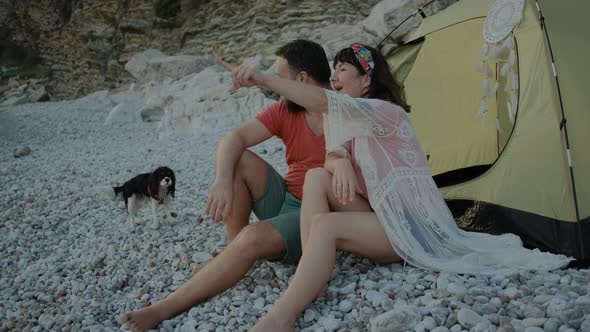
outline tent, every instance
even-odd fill
[[[526,246],[564,254],[577,258],[578,262],[587,262],[590,257],[590,97],[590,71],[585,59],[590,52],[590,23],[585,17],[590,7],[590,3],[585,1],[524,0],[523,18],[507,37],[512,39],[515,53],[515,79],[510,80],[500,74],[503,60],[488,61],[495,88],[482,88],[482,47],[485,43],[482,32],[486,16],[495,2],[488,0],[462,0],[432,16],[426,17],[412,35],[404,38],[405,43],[387,56],[388,61],[404,85],[408,101],[412,108],[410,115],[422,145],[429,158],[434,177],[449,206],[454,213],[460,213],[478,201],[479,207],[472,224],[473,228],[496,233],[510,232],[521,236]],[[484,116],[478,116],[484,96],[486,101]],[[511,84],[517,100],[511,103],[509,91]]]

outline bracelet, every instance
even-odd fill
[[[350,159],[350,153],[344,148],[340,146],[338,148],[332,151],[329,152],[331,153],[335,153],[339,156],[343,158],[351,160]]]

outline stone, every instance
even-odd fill
[[[467,294],[467,288],[461,285],[453,283],[449,283],[447,289],[447,291],[455,297],[461,299]]]
[[[533,304],[528,304],[523,313],[525,318],[541,318],[545,317],[545,310],[544,310],[537,306]]]
[[[16,158],[20,158],[28,155],[32,152],[31,151],[30,147],[26,146],[22,147],[20,147],[15,150],[14,153],[14,157]]]
[[[559,298],[555,298],[548,302],[547,310],[546,308],[547,317],[552,318],[560,318],[569,308],[567,301]]]
[[[324,328],[328,331],[334,331],[338,329],[342,324],[340,320],[333,317],[321,317],[318,321],[318,325],[319,325]]]
[[[303,318],[305,323],[307,323],[311,322],[315,320],[317,316],[317,312],[315,310],[311,309],[307,309],[304,314],[304,316]]]
[[[560,326],[561,326],[561,322],[558,319],[554,318],[550,318],[544,323],[543,328],[545,331],[550,332],[557,332]]]
[[[457,316],[456,312],[451,312],[448,316],[446,321],[445,323],[445,327],[451,328],[456,325],[457,321]]]
[[[431,313],[432,317],[436,323],[437,326],[441,326],[445,325],[449,312],[449,308],[440,307],[436,307],[431,309]]]
[[[433,318],[428,316],[426,317],[424,317],[423,322],[422,320],[423,325],[426,330],[430,330],[434,329],[437,325],[437,324]]]
[[[439,326],[435,328],[429,331],[433,332],[447,332],[450,330],[444,326]]]
[[[540,327],[544,326],[544,325],[547,320],[546,318],[526,318],[522,320],[523,325],[526,327]]]
[[[47,330],[51,330],[55,322],[55,319],[53,315],[47,314],[42,314],[38,319],[38,324],[42,327]]]
[[[409,306],[400,306],[395,309],[384,313],[375,317],[370,320],[371,332],[379,332],[400,331],[412,329],[419,323],[421,322],[421,315],[413,308]]]
[[[484,303],[486,304],[479,303],[475,303],[473,306],[473,310],[477,312],[477,313],[481,315],[492,314],[497,313],[499,309],[498,306],[495,305],[491,303]]]
[[[349,300],[344,300],[340,302],[338,306],[338,310],[344,313],[347,313],[351,311],[353,307],[353,303]]]
[[[464,327],[468,329],[470,329],[474,327],[480,322],[481,322],[485,319],[475,312],[473,310],[465,308],[461,308],[457,313],[457,321]]]

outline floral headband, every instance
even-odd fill
[[[366,48],[362,43],[356,43],[350,46],[354,52],[357,59],[361,65],[365,72],[371,76],[375,65],[371,51]]]

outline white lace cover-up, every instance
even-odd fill
[[[550,270],[564,267],[573,259],[565,256],[523,248],[521,239],[514,234],[494,235],[464,231],[459,229],[432,177],[427,159],[419,144],[413,127],[404,109],[391,103],[382,100],[354,98],[326,90],[329,106],[328,113],[324,115],[324,124],[327,152],[341,150],[344,143],[354,139],[355,146],[353,158],[360,168],[367,188],[369,200],[385,230],[392,246],[399,256],[414,266],[426,269],[459,273],[481,273],[485,274],[508,273],[520,270]]]

